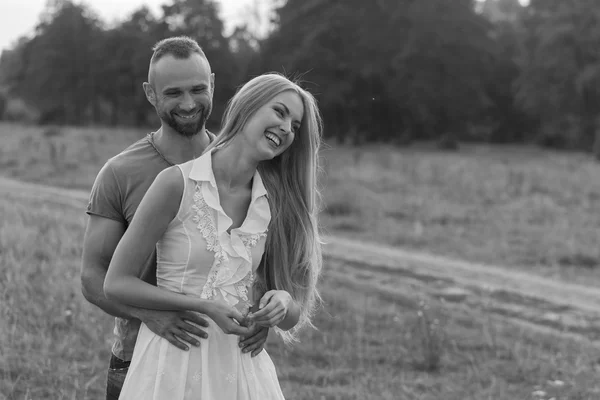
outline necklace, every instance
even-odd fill
[[[160,151],[156,145],[154,139],[154,135],[158,132],[156,131],[157,132],[152,132],[149,134],[148,141],[161,158],[171,166],[176,165],[164,156],[164,154]],[[209,140],[209,145],[214,140],[213,135],[207,130],[206,129],[206,134]],[[194,159],[196,158],[195,153],[193,157]]]
[[[156,132],[151,132],[149,135],[148,141],[161,158],[171,166],[176,165],[167,159],[157,147],[154,141],[154,136]]]

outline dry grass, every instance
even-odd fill
[[[0,263],[2,270],[0,277],[0,363],[0,393],[10,399],[101,399],[104,368],[109,352],[110,318],[84,301],[80,291],[79,270],[81,251],[81,240],[85,222],[83,209],[76,212],[71,208],[45,204],[32,199],[25,202],[15,197],[3,196],[0,200]]]
[[[14,124],[0,123],[0,166],[3,175],[12,176],[31,182],[41,182],[51,185],[66,187],[90,189],[97,173],[106,160],[118,153],[130,144],[144,136],[147,132],[139,130],[112,128],[71,128],[49,127],[26,127]]]
[[[375,145],[358,149],[335,146],[323,152],[327,177],[322,183],[326,206],[321,218],[328,232],[477,261],[489,262],[593,285],[600,282],[598,268],[600,264],[600,166],[583,155],[549,152],[526,148],[469,146],[451,154],[419,148],[397,149]],[[409,283],[399,278],[393,287],[351,278],[335,260],[328,260],[322,288],[327,306],[316,318],[320,331],[304,333],[301,344],[288,349],[275,339],[269,344],[287,399],[403,399],[583,400],[600,398],[600,353],[592,344],[527,329],[479,307],[435,302]],[[83,210],[2,192],[0,208],[0,399],[102,399],[111,338],[111,319],[81,297],[78,275],[85,216]],[[101,164],[146,132],[105,129],[49,129],[0,124],[0,164],[3,174],[46,184],[89,189]]]
[[[366,276],[360,281],[349,279],[347,274],[335,273],[346,267],[328,259],[322,287],[326,303],[316,322],[320,331],[305,331],[300,344],[288,349],[275,339],[270,342],[269,351],[277,367],[287,400],[313,399],[407,399],[505,400],[524,399],[596,399],[600,396],[599,351],[590,345],[555,336],[533,333],[479,311],[426,298],[419,301],[420,294],[412,285],[399,283],[393,290],[377,290],[378,284],[370,285]],[[78,271],[85,217],[82,210],[21,197],[17,194],[5,194],[0,200],[0,312],[0,399],[14,400],[61,399],[102,399],[111,337],[111,319],[87,303],[80,294]],[[535,391],[543,391],[547,395],[535,396]]]
[[[420,148],[397,149],[387,146],[364,146],[359,149],[332,145],[322,153],[327,176],[322,183],[326,207],[322,220],[327,232],[470,260],[526,269],[536,273],[594,285],[600,282],[600,165],[585,155],[545,151],[520,147],[464,146],[459,152],[442,152]],[[0,124],[0,165],[4,174],[26,180],[61,186],[89,189],[101,164],[147,132],[130,130],[69,128],[61,130]]]
[[[534,148],[466,146],[458,152],[442,152],[416,148],[400,149],[378,146],[355,149],[336,146],[325,152],[327,179],[323,190],[327,208],[323,214],[323,221],[329,231],[356,238],[362,238],[467,260],[515,267],[548,276],[595,285],[600,281],[600,165],[584,155],[544,151]]]

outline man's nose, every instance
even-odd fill
[[[188,111],[194,109],[196,105],[195,101],[192,96],[188,93],[185,93],[183,97],[180,107],[183,109]]]

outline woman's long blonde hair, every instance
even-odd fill
[[[318,218],[320,199],[317,187],[318,153],[321,142],[322,120],[315,98],[297,84],[277,73],[267,73],[254,78],[242,86],[229,101],[222,120],[222,131],[206,150],[226,145],[244,128],[251,117],[263,106],[280,93],[291,90],[298,94],[303,102],[304,112],[300,127],[290,147],[277,157],[259,163],[258,169],[268,194],[271,213],[271,217],[263,259],[258,269],[255,284],[256,295],[261,295],[270,290],[287,290],[301,309],[300,322],[289,332],[280,332],[286,342],[297,340],[297,331],[307,325],[313,327],[311,319],[321,300],[317,287],[317,283],[322,267],[321,241],[319,235]]]

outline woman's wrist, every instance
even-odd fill
[[[286,306],[285,314],[282,319],[277,325],[277,327],[285,331],[286,331],[292,328],[298,323],[300,314],[300,308],[299,304],[295,302],[288,292],[289,300]]]
[[[195,311],[206,315],[210,317],[211,317],[212,313],[214,309],[214,302],[211,300],[203,299],[199,299],[197,307]]]

